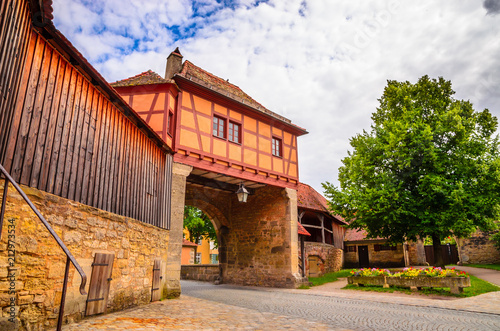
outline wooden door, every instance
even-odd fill
[[[162,280],[161,271],[161,259],[156,259],[154,260],[153,271],[152,291],[151,294],[151,301],[159,301],[161,297],[161,278]]]
[[[317,256],[308,256],[308,261],[309,271],[308,276],[311,277],[319,277],[320,273],[320,265],[321,261],[319,257]]]
[[[114,258],[114,254],[96,253],[92,267],[92,272],[86,309],[86,316],[103,313],[106,311],[108,299],[113,264]]]
[[[358,246],[358,247],[359,267],[362,268],[369,267],[369,263],[368,246]]]

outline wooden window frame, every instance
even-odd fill
[[[272,155],[276,157],[282,158],[283,156],[283,143],[281,138],[275,137],[273,135],[272,140]],[[277,147],[279,148],[276,148]]]
[[[227,136],[229,141],[233,143],[240,144],[241,146],[242,136],[241,138],[242,132],[242,126],[240,123],[230,120],[228,122],[228,131],[227,129],[228,134]],[[231,125],[234,127],[232,128],[236,127],[238,128],[237,133],[238,131],[238,139],[236,140],[234,140],[234,129],[231,129]],[[232,131],[233,133],[233,134],[231,133]]]
[[[171,137],[173,137],[174,125],[174,116],[173,112],[169,111],[168,110],[167,125],[167,134]]]
[[[214,137],[226,140],[227,134],[227,119],[224,118],[220,116],[214,115],[213,114],[212,127],[212,133]],[[220,131],[220,123],[223,123],[223,129],[222,136],[219,135]],[[217,119],[217,129],[214,129],[214,125],[216,122]]]

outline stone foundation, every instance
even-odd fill
[[[151,299],[153,259],[162,258],[162,275],[165,280],[169,238],[169,231],[128,218],[107,212],[27,187],[23,187],[24,191],[61,238],[87,275],[87,293],[91,277],[93,257],[97,253],[111,253],[115,255],[107,309],[108,312],[148,303]],[[0,320],[0,330],[45,330],[56,326],[60,301],[66,256],[46,229],[17,192],[10,186],[6,213],[0,245],[0,306],[4,312]],[[79,293],[81,277],[71,265],[65,307],[65,322],[80,320],[84,315],[87,297]],[[8,321],[11,301],[15,310],[15,325]],[[16,288],[9,293],[10,280],[7,276],[10,272]],[[15,262],[13,266],[9,266],[8,254],[12,255],[15,249]],[[164,297],[167,293],[164,280],[160,286]],[[12,235],[11,240],[12,247],[7,245],[8,235]],[[0,187],[0,195],[4,189]]]
[[[210,264],[206,265],[202,264],[196,265],[181,265],[181,279],[186,280],[193,280],[210,282],[214,282],[219,279],[219,265]]]

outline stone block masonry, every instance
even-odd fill
[[[309,270],[309,256],[317,256],[321,259],[320,272],[322,274],[339,271],[342,267],[343,261],[343,252],[342,250],[331,245],[327,244],[312,242],[305,242],[305,252],[306,270]]]
[[[239,203],[235,193],[204,187],[198,187],[188,183],[186,191],[186,204],[197,207],[204,211],[213,222],[218,234],[219,252],[219,265],[221,272],[221,282],[242,285],[276,287],[297,287],[302,280],[298,271],[297,214],[297,199],[295,190],[269,186],[256,189],[254,194],[250,195],[246,203]]]
[[[219,279],[219,264],[199,264],[197,265],[181,265],[181,279],[186,280],[193,280],[210,282],[214,282]]]
[[[246,204],[236,202],[232,204],[232,211],[229,232],[226,236],[227,250],[227,267],[223,272],[223,282],[229,281],[234,284],[278,287],[295,287],[299,281],[300,276],[298,272],[298,250],[296,225],[296,195],[290,196],[288,190],[270,186],[256,190],[255,195],[249,197]],[[292,225],[295,221],[295,232],[292,236]],[[294,219],[292,211],[295,215]]]
[[[468,238],[457,239],[457,246],[460,260],[464,265],[471,264],[491,264],[500,263],[500,251],[494,246],[494,242],[490,238],[496,232],[485,232],[478,230]]]
[[[107,212],[37,190],[22,186],[24,191],[61,238],[84,270],[88,278],[86,290],[88,290],[92,272],[91,266],[95,253],[107,253],[115,255],[107,311],[109,312],[147,303],[151,301],[152,276],[154,260],[158,258],[162,260],[161,276],[166,279],[166,262],[168,257],[169,231],[125,217]],[[46,229],[16,191],[10,186],[5,219],[0,244],[0,306],[2,310],[0,325],[0,330],[43,330],[55,327],[60,303],[66,256]],[[79,294],[80,276],[71,265],[65,308],[65,322],[77,321],[84,316],[87,297]],[[15,266],[8,266],[8,224],[15,224]],[[14,274],[14,291],[9,292],[9,272]],[[13,302],[15,322],[9,321],[12,301]],[[162,293],[166,293],[166,281],[161,283]],[[0,195],[4,188],[0,186]]]

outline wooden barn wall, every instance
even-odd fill
[[[24,0],[2,2],[1,59],[2,73],[1,82],[2,95],[0,119],[1,130],[0,139],[0,160],[17,182],[69,199],[111,212],[136,219],[163,228],[169,228],[169,212],[172,156],[163,151],[129,120],[72,65],[38,34],[32,30]],[[16,15],[9,15],[10,11],[16,11]]]
[[[0,2],[0,163],[4,163],[4,158],[7,145],[8,133],[11,125],[15,107],[15,103],[26,53],[28,45],[26,41],[29,37],[31,24],[30,23],[28,3],[24,1],[4,0]]]
[[[332,225],[333,234],[334,244],[335,247],[340,249],[344,249],[344,244],[345,228],[333,222]]]

